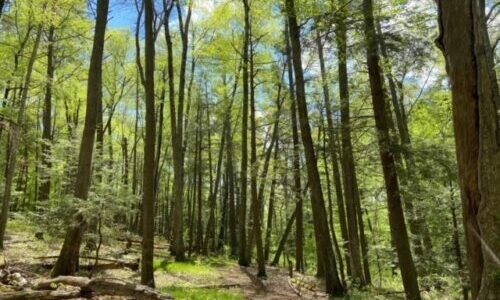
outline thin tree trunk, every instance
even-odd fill
[[[292,229],[293,223],[295,222],[296,216],[297,208],[295,208],[286,225],[285,230],[280,240],[279,244],[272,262],[271,261],[271,266],[277,266],[279,263],[280,257],[284,250],[286,242],[290,233]]]
[[[209,216],[204,244],[204,249],[203,254],[208,256],[209,250],[215,251],[215,235],[216,237],[215,228],[215,213],[217,201],[216,200],[220,183],[222,172],[222,162],[224,155],[225,138],[225,134],[223,133],[221,139],[216,169],[216,175],[213,190],[211,190],[211,194],[209,196],[210,211]],[[210,123],[209,109],[207,109],[207,126],[210,127]],[[223,132],[227,129],[225,127]],[[210,133],[209,135],[209,142],[210,140]],[[208,150],[210,151],[210,146]]]
[[[201,253],[201,251],[203,248],[203,226],[202,213],[203,205],[202,201],[203,197],[202,193],[203,191],[203,170],[202,147],[202,141],[203,143],[202,134],[202,126],[201,117],[202,113],[201,106],[201,100],[199,100],[197,112],[197,121],[199,138],[198,149],[198,171],[197,194],[197,214],[196,237],[196,250]]]
[[[273,225],[273,218],[275,211],[274,206],[275,208],[275,191],[277,182],[278,164],[279,141],[276,141],[275,145],[273,161],[273,175],[270,190],[267,222],[265,240],[265,253],[264,251],[265,260],[268,261],[269,259],[271,244],[271,237]]]
[[[326,134],[323,137],[323,157],[325,168],[326,181],[327,187],[327,191],[329,207],[329,224],[333,242],[335,253],[337,254],[336,256],[339,262],[339,266],[341,279],[345,286],[344,262],[342,257],[342,253],[339,245],[337,235],[334,228],[333,217],[333,204],[331,192],[331,184],[327,158],[327,143]],[[322,119],[322,128],[324,131],[324,122]],[[346,250],[346,259],[348,258],[348,254]],[[348,259],[346,263],[349,263]]]
[[[45,89],[44,107],[43,114],[43,126],[42,141],[43,139],[42,148],[42,172],[43,174],[39,191],[39,195],[38,199],[41,201],[49,200],[51,183],[50,179],[51,159],[52,128],[52,82],[54,78],[54,37],[55,29],[53,25],[49,29],[47,41],[48,42],[47,49],[47,81]]]

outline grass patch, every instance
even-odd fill
[[[168,293],[176,299],[195,300],[242,300],[244,299],[243,295],[239,292],[226,290],[222,289],[207,289],[197,288],[175,287],[162,288],[162,292]]]
[[[24,216],[15,213],[13,217],[9,218],[7,225],[7,231],[13,233],[26,233],[31,234],[36,232],[38,228]]]
[[[155,271],[161,271],[169,273],[175,275],[187,276],[191,277],[211,279],[217,277],[217,272],[214,268],[209,265],[197,261],[181,262],[172,262],[165,260],[155,261],[154,266]]]

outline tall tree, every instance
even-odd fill
[[[386,95],[383,86],[375,27],[373,13],[373,5],[372,0],[363,0],[363,6],[364,24],[367,52],[367,61],[370,84],[375,121],[380,154],[387,196],[389,217],[389,221],[392,239],[395,245],[406,295],[407,299],[412,299],[421,300],[416,269],[413,260],[409,244],[405,221],[402,207],[401,198],[393,150],[390,139],[386,107]]]
[[[248,123],[249,89],[249,58],[250,24],[250,8],[248,0],[242,0],[244,8],[244,22],[245,24],[242,60],[243,68],[243,88],[242,129],[241,133],[242,145],[241,163],[240,170],[240,194],[239,211],[238,215],[239,219],[239,257],[238,262],[240,266],[248,266],[250,262],[249,262],[247,253],[246,218],[247,203],[248,161]]]
[[[485,14],[485,2],[480,0],[463,0],[451,2],[437,0],[438,6],[440,34],[437,41],[446,59],[447,72],[450,78],[453,102],[453,115],[460,188],[462,196],[464,223],[467,245],[467,258],[471,283],[472,299],[496,299],[500,293],[498,254],[500,250],[500,238],[498,230],[500,223],[500,192],[498,188],[500,179],[500,126],[498,112],[500,105],[500,97],[494,65],[492,48],[489,39]]]
[[[86,114],[85,121],[80,149],[79,159],[75,185],[74,196],[79,199],[86,200],[90,189],[92,169],[92,160],[97,120],[97,107],[102,98],[102,65],[105,37],[108,15],[109,0],[98,0],[97,5],[97,14],[92,52],[90,60],[90,65],[88,74]],[[80,246],[86,225],[86,222],[83,215],[78,212],[75,217],[75,221],[70,226],[66,234],[60,254],[51,274],[53,277],[61,275],[71,275],[78,269],[79,253]]]
[[[44,168],[43,172],[45,173],[39,189],[39,200],[44,201],[49,199],[51,183],[50,178],[51,159],[52,127],[52,88],[54,77],[54,41],[55,29],[54,25],[51,25],[48,32],[47,39],[47,69],[46,71],[47,79],[45,90],[43,117],[43,130],[42,137],[43,141],[42,146],[42,164]]]
[[[304,147],[311,198],[314,228],[316,233],[316,245],[319,249],[319,261],[323,262],[323,267],[326,283],[326,289],[329,294],[339,296],[344,294],[344,288],[339,277],[330,237],[326,211],[318,168],[316,156],[309,123],[308,112],[306,101],[305,84],[301,58],[302,52],[300,38],[300,28],[298,24],[294,0],[286,0],[286,10],[290,33],[290,38],[296,86],[296,92],[297,106],[301,131],[302,142]]]
[[[300,165],[300,145],[298,129],[297,110],[297,106],[295,92],[295,85],[292,58],[292,52],[290,43],[288,22],[286,23],[285,34],[286,40],[287,62],[289,88],[290,106],[292,133],[293,153],[292,157],[293,175],[294,180],[293,189],[294,198],[296,203],[296,207],[294,217],[296,220],[296,230],[295,234],[296,244],[296,257],[295,270],[299,272],[305,272],[304,259],[304,235],[303,212],[303,201],[301,184]]]
[[[145,123],[144,163],[143,168],[143,201],[142,205],[143,227],[143,232],[141,268],[141,283],[151,287],[155,287],[153,263],[154,247],[154,212],[155,194],[154,190],[155,174],[155,139],[156,135],[155,106],[154,74],[155,68],[155,49],[154,26],[154,0],[146,0],[144,4],[145,8],[145,65],[144,74],[145,79],[144,83],[146,108]]]

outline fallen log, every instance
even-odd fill
[[[112,278],[100,278],[90,279],[85,277],[69,276],[61,276],[54,278],[41,280],[35,283],[32,290],[26,290],[18,292],[14,292],[4,293],[0,295],[0,300],[33,299],[47,300],[58,299],[66,299],[82,297],[87,298],[94,296],[112,296],[131,297],[138,300],[168,300],[173,299],[171,296],[159,293],[150,287],[130,282]],[[60,284],[76,288],[70,291],[66,290],[62,291],[57,289]]]
[[[9,292],[0,294],[0,300],[28,300],[33,299],[46,300],[69,299],[73,298],[77,298],[81,296],[81,291],[78,289],[73,291],[55,291],[49,290],[39,291],[29,290],[17,292]]]
[[[33,286],[33,290],[55,290],[59,284],[69,285],[81,288],[87,286],[90,282],[92,280],[86,277],[72,276],[59,276],[59,277],[48,279],[43,279],[36,282]]]
[[[95,264],[84,265],[80,265],[80,270],[86,270],[90,271],[95,270],[106,270],[111,269],[128,268],[136,272],[139,268],[139,260],[132,262],[125,261],[113,259],[102,258],[98,258],[98,261],[109,262],[103,264],[99,263],[96,268]],[[34,259],[42,260],[51,259],[55,259],[59,256],[44,256],[42,257],[37,257]],[[80,256],[80,258],[87,259],[95,261],[96,257],[86,256]],[[42,263],[43,268],[49,268],[53,267],[53,264]]]

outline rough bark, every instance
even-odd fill
[[[498,110],[500,99],[497,81],[487,29],[484,10],[484,1],[476,0],[463,0],[450,3],[439,0],[438,4],[440,35],[437,41],[444,54],[452,90],[452,101],[457,158],[459,171],[459,183],[461,188],[464,224],[467,244],[467,256],[472,295],[472,299],[497,299],[500,294],[500,284],[498,280],[499,264],[497,255],[500,251],[500,238],[496,229],[500,226],[500,191],[498,183],[500,179],[500,139]]]

